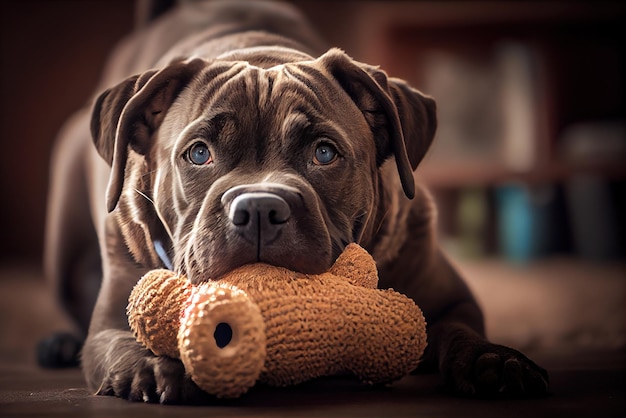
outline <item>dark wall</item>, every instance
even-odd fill
[[[79,1],[61,0],[5,0],[0,3],[0,194],[0,262],[22,259],[31,259],[35,262],[40,262],[44,225],[50,151],[56,133],[69,115],[80,107],[90,98],[107,55],[118,40],[132,28],[134,16],[134,1],[114,0]]]

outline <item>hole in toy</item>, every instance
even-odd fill
[[[223,322],[218,324],[217,325],[214,334],[214,338],[217,346],[221,349],[227,346],[231,342],[233,334],[233,330],[229,324]]]

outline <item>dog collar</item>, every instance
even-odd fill
[[[154,240],[153,243],[155,251],[166,268],[173,271],[173,265],[161,241],[159,240]]]

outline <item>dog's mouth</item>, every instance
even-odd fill
[[[183,257],[178,264],[193,283],[216,279],[242,265],[261,262],[308,274],[320,274],[328,269],[342,248],[334,249],[324,218],[316,206],[306,202],[306,198],[297,188],[281,184],[267,183],[235,186],[227,190],[216,203],[210,215],[206,213],[199,213],[194,229],[188,236]]]
[[[233,270],[246,264],[263,263],[284,268],[306,274],[319,274],[328,270],[331,264],[332,257],[328,255],[326,250],[322,246],[312,247],[299,245],[281,244],[284,240],[278,235],[276,242],[264,245],[256,243],[252,244],[241,238],[234,238],[223,244],[212,244],[201,250],[202,245],[190,245],[193,249],[186,252],[183,270],[191,282],[195,284],[210,280],[216,280]]]

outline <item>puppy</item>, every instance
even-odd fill
[[[114,53],[95,104],[76,115],[62,132],[54,154],[46,246],[46,273],[57,282],[69,310],[89,332],[82,352],[82,365],[88,386],[95,393],[148,402],[191,403],[208,401],[175,359],[155,356],[136,342],[129,330],[125,313],[128,295],[138,279],[150,269],[166,267],[187,275],[193,283],[216,277],[241,265],[260,261],[311,274],[325,272],[349,242],[358,242],[376,258],[382,287],[391,287],[413,298],[424,312],[428,323],[429,344],[422,366],[439,369],[448,388],[461,395],[541,395],[547,391],[548,374],[518,351],[485,340],[482,314],[466,285],[438,249],[434,231],[435,210],[429,194],[414,181],[413,173],[432,142],[436,127],[435,102],[399,79],[392,78],[379,68],[355,61],[340,49],[325,50],[301,15],[283,3],[226,1],[180,5],[128,40]]]

